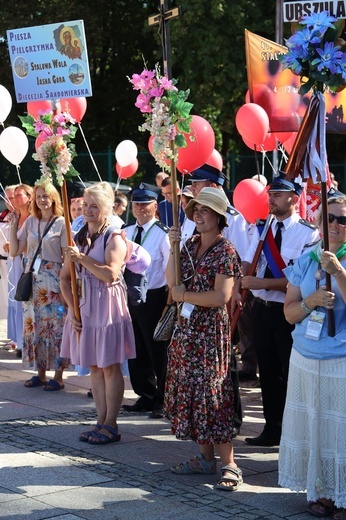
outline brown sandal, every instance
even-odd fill
[[[330,506],[324,503],[320,500],[310,502],[307,507],[307,512],[312,515],[318,517],[326,517],[331,516],[333,515],[335,510],[333,506]]]

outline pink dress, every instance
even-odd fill
[[[84,368],[95,365],[101,368],[105,368],[113,364],[122,363],[127,359],[132,359],[136,357],[134,333],[127,303],[127,291],[121,277],[111,284],[101,281],[87,270],[77,264],[76,269],[77,277],[82,279],[84,286],[84,298],[79,300],[82,325],[82,332],[78,335],[71,325],[68,313],[64,327],[61,351],[61,356],[71,358],[71,362]],[[101,263],[105,264],[104,233],[95,240],[93,248],[89,251],[88,256]],[[116,234],[122,234],[116,230],[109,238],[107,242]]]

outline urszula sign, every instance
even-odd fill
[[[297,22],[302,16],[309,15],[312,13],[318,13],[324,11],[328,11],[330,15],[334,16],[339,19],[346,18],[346,0],[331,0],[327,1],[313,1],[291,2],[283,2],[283,22]]]
[[[47,25],[9,30],[7,32],[8,44],[17,102],[22,102],[81,97],[88,97],[92,95],[87,52],[83,20],[64,22]]]

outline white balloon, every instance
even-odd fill
[[[12,106],[12,100],[11,96],[9,92],[4,86],[0,85],[0,123],[4,122],[8,116],[11,110]]]
[[[4,129],[0,135],[0,150],[4,157],[10,162],[14,165],[19,165],[25,157],[28,151],[29,144],[28,139],[25,133],[20,129],[16,127],[11,126]]]
[[[125,167],[129,165],[134,162],[137,157],[138,152],[136,144],[130,140],[124,140],[118,145],[115,151],[115,157],[117,161],[121,167]]]

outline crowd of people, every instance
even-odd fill
[[[252,225],[232,205],[224,190],[225,175],[215,167],[205,164],[190,174],[188,185],[173,191],[172,179],[163,171],[156,175],[155,184],[141,183],[131,190],[130,199],[133,221],[125,222],[122,218],[129,202],[127,196],[115,192],[108,182],[98,182],[70,201],[73,242],[69,244],[59,193],[51,184],[7,186],[4,193],[7,209],[0,216],[0,244],[1,292],[6,293],[9,345],[23,361],[23,367],[38,372],[25,382],[26,388],[41,387],[47,391],[63,390],[63,370],[76,369],[89,373],[96,412],[95,425],[80,434],[80,441],[100,445],[120,441],[117,419],[121,408],[128,413],[149,412],[153,419],[166,417],[177,439],[195,441],[198,453],[189,460],[175,464],[170,471],[180,475],[217,473],[216,452],[221,459],[221,473],[216,489],[235,492],[243,482],[242,471],[236,461],[232,441],[243,425],[239,382],[254,381],[260,385],[265,424],[259,436],[244,438],[248,445],[263,447],[279,446],[279,484],[292,490],[307,492],[308,512],[315,516],[331,516],[336,520],[346,518],[345,438],[346,428],[346,326],[346,197],[338,190],[328,199],[327,226],[322,227],[322,212],[314,225],[300,218],[296,210],[303,187],[280,171],[268,185],[269,217]],[[141,268],[146,284],[145,297],[137,304],[129,301],[124,273],[131,260],[137,263],[141,251],[145,251],[148,259],[142,255]],[[177,306],[177,315],[170,340],[154,340],[155,326],[172,304]],[[14,294],[21,273],[30,270],[34,256],[32,294],[28,302],[16,302]],[[240,317],[237,328],[241,367],[238,371],[231,329],[232,317],[239,309]],[[123,404],[125,366],[128,371],[132,387],[138,398],[133,404]],[[173,225],[172,199],[176,195],[178,204],[177,226]],[[323,234],[328,227],[329,250],[324,250]],[[253,270],[252,261],[258,253],[259,261]],[[47,379],[47,371],[54,371],[53,379]],[[331,319],[335,328],[332,334],[329,327]]]

